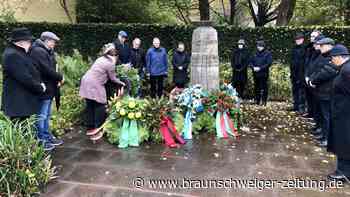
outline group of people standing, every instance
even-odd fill
[[[43,32],[40,37],[33,42],[34,38],[31,33],[27,28],[17,28],[12,32],[2,58],[3,62],[3,85],[1,109],[12,121],[22,121],[33,115],[37,115],[36,127],[38,140],[42,143],[45,150],[51,150],[64,143],[63,141],[55,138],[49,130],[49,122],[51,114],[51,107],[53,99],[56,98],[57,107],[59,107],[59,88],[64,82],[64,77],[56,69],[56,62],[54,50],[56,43],[61,40],[57,35],[51,32]]]
[[[311,132],[321,147],[325,147],[337,156],[337,168],[335,172],[328,175],[329,179],[349,182],[350,174],[350,125],[349,121],[350,113],[350,54],[348,50],[344,45],[338,44],[333,39],[322,34],[322,32],[315,30],[310,35],[310,41],[308,45],[304,45],[305,39],[303,33],[298,33],[295,38],[295,46],[292,51],[291,72],[292,89],[294,102],[292,110],[311,121],[315,125]]]
[[[350,177],[350,66],[350,54],[347,48],[340,44],[336,44],[333,39],[325,36],[319,31],[312,31],[310,38],[310,43],[305,45],[305,37],[302,33],[298,33],[295,38],[295,45],[291,53],[291,78],[293,98],[293,111],[315,123],[312,133],[319,142],[319,146],[326,147],[337,156],[337,169],[334,173],[329,175],[329,179],[346,180]],[[59,105],[59,89],[64,83],[64,76],[57,71],[57,66],[54,49],[60,39],[54,32],[43,32],[40,37],[33,42],[34,38],[28,28],[16,28],[12,32],[2,58],[3,72],[3,87],[1,109],[12,121],[22,121],[33,115],[37,115],[38,119],[36,122],[37,138],[46,150],[51,150],[64,142],[51,135],[49,123],[52,103],[55,97],[57,109]],[[87,123],[88,127],[87,134],[93,142],[102,138],[103,132],[98,129],[106,119],[106,107],[108,99],[108,81],[110,81],[112,89],[116,89],[118,95],[122,94],[123,86],[129,85],[124,81],[118,79],[116,73],[116,65],[124,64],[137,69],[141,79],[149,76],[150,84],[150,95],[154,98],[163,96],[164,80],[168,74],[168,55],[166,49],[161,47],[159,38],[153,38],[153,46],[144,52],[139,38],[134,39],[130,48],[127,42],[128,34],[124,31],[120,31],[115,41],[103,46],[101,55],[84,75],[81,80],[79,95],[86,100]],[[252,68],[255,86],[255,98],[256,104],[266,105],[268,96],[268,87],[269,69],[272,64],[272,56],[263,40],[257,40],[256,45],[256,52],[251,56],[244,39],[240,39],[237,43],[238,47],[232,53],[231,63],[233,71],[232,81],[240,96],[243,98],[247,81],[247,69]],[[185,44],[180,42],[173,54],[172,64],[174,72],[173,82],[178,89],[183,89],[188,81],[188,67],[190,63],[190,57],[185,51]],[[141,87],[138,96],[144,96]]]
[[[332,38],[327,37],[320,32],[315,30],[310,35],[310,41],[308,45],[305,44],[305,35],[301,33],[297,33],[295,37],[295,45],[291,51],[291,59],[290,63],[291,79],[293,99],[293,107],[291,110],[310,121],[314,126],[311,132],[317,141],[319,146],[324,147],[337,156],[337,167],[336,171],[327,177],[333,180],[349,181],[350,175],[350,54],[347,48],[340,44],[336,44]],[[270,52],[265,49],[265,43],[260,40],[256,42],[257,52],[251,56],[244,40],[240,39],[237,44],[239,46],[233,50],[232,55],[231,64],[233,71],[233,75],[232,82],[240,96],[244,98],[244,92],[247,81],[247,68],[252,68],[255,86],[255,98],[256,104],[261,104],[266,105],[268,93],[268,86],[269,68],[272,63],[272,57]]]
[[[244,39],[240,39],[237,44],[238,46],[232,53],[231,60],[232,72],[232,83],[236,89],[240,97],[245,98],[245,90],[248,79],[248,75],[247,73],[249,66],[253,72],[255,101],[257,105],[266,105],[268,97],[268,87],[269,69],[272,64],[272,55],[270,51],[266,47],[266,43],[261,39],[256,42],[256,53],[252,56],[248,49],[246,43]]]
[[[6,48],[3,53],[2,61],[3,69],[3,86],[1,104],[1,108],[5,115],[15,122],[20,122],[35,114],[37,120],[35,124],[37,132],[37,138],[43,146],[45,150],[49,151],[62,144],[63,141],[55,138],[50,131],[50,124],[51,112],[53,100],[56,100],[56,107],[59,108],[60,87],[64,84],[64,78],[62,74],[58,72],[54,48],[60,39],[54,32],[43,32],[39,39],[35,40],[30,30],[26,28],[17,28],[12,31]],[[79,92],[80,96],[86,100],[86,107],[87,123],[88,129],[86,134],[94,141],[101,139],[103,135],[103,131],[98,130],[105,120],[106,116],[106,108],[110,90],[111,89],[122,95],[123,86],[128,86],[127,82],[121,80],[117,78],[116,69],[116,65],[121,64],[126,64],[131,67],[138,69],[138,73],[141,79],[149,77],[151,86],[150,93],[153,98],[162,97],[164,88],[163,84],[168,72],[168,56],[167,52],[160,44],[159,38],[154,38],[152,47],[145,53],[141,47],[141,39],[135,38],[132,43],[132,48],[127,43],[128,34],[124,31],[120,31],[115,41],[111,43],[104,45],[102,49],[102,54],[92,65],[82,78]],[[174,53],[172,62],[174,69],[174,82],[178,88],[184,88],[187,81],[189,60],[189,56],[185,51],[185,45],[179,42],[178,47]],[[140,87],[139,96],[144,96]]]
[[[164,81],[168,74],[168,55],[166,49],[160,46],[160,38],[154,38],[152,47],[148,49],[146,53],[141,47],[141,39],[135,38],[132,43],[132,48],[127,44],[128,34],[124,31],[119,31],[116,41],[105,45],[102,50],[102,56],[97,59],[89,70],[85,74],[82,79],[79,93],[81,97],[85,98],[86,102],[87,122],[88,129],[86,134],[93,141],[100,140],[103,136],[103,131],[98,128],[105,122],[106,114],[107,98],[112,94],[109,92],[115,92],[119,95],[122,94],[123,88],[121,87],[131,85],[126,81],[122,81],[116,77],[116,69],[115,65],[122,64],[137,69],[140,79],[149,78],[150,84],[150,96],[153,98],[159,98],[163,96],[164,88]],[[185,47],[184,43],[180,42],[177,48],[174,52],[172,61],[174,72],[174,76],[173,81],[177,88],[184,88],[188,77],[188,67],[190,60],[189,56],[185,51]],[[139,85],[138,97],[145,96],[141,89],[141,85]]]

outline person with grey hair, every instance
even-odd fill
[[[157,97],[160,98],[163,96],[164,82],[164,81],[168,74],[168,60],[167,53],[165,48],[161,47],[159,38],[154,38],[153,41],[153,47],[152,47],[147,51],[146,56],[146,72],[149,77],[150,75],[151,90],[150,90],[152,99]]]
[[[329,62],[332,60],[329,56],[329,53],[335,44],[334,40],[330,38],[323,38],[315,43],[320,46],[320,50],[322,58],[314,73],[310,76],[309,83],[310,87],[314,88],[315,95],[316,99],[315,100],[318,104],[320,110],[319,115],[320,113],[321,133],[320,146],[325,147],[327,146],[327,138],[331,123],[330,121],[331,115],[331,102],[330,104],[332,86],[334,78],[337,76],[338,72],[335,66]]]
[[[336,169],[334,173],[328,175],[328,179],[338,181],[349,182],[350,176],[350,123],[349,119],[350,115],[350,54],[348,50],[345,46],[341,45],[336,45],[329,53],[331,57],[331,61],[337,68],[339,72],[333,82],[331,98],[331,128],[328,137],[328,144],[327,148],[329,152],[331,152],[335,154],[337,158],[337,164]]]
[[[116,63],[118,62],[119,52],[115,47],[113,43],[105,44],[102,50],[103,55],[96,60],[90,68],[84,75],[82,78],[80,87],[79,91],[79,95],[86,100],[87,130],[86,135],[89,136],[92,141],[97,141],[103,137],[103,131],[99,130],[99,127],[102,125],[106,118],[106,109],[108,98],[105,87],[105,85],[109,79],[114,83],[123,86],[126,84],[116,77]]]
[[[56,96],[59,95],[59,86],[63,84],[64,80],[63,75],[57,72],[56,69],[57,64],[54,50],[57,43],[60,39],[57,35],[52,32],[43,32],[39,39],[35,40],[30,51],[30,55],[35,65],[40,73],[40,75],[47,88],[47,91],[40,98],[41,107],[38,113],[37,128],[37,135],[38,139],[49,145],[56,146],[63,144],[63,141],[55,138],[50,131],[50,125],[49,123],[51,115],[51,108],[52,102],[54,97],[56,97],[56,103],[58,103],[60,99]]]
[[[247,69],[249,64],[250,58],[250,53],[248,49],[244,39],[240,39],[237,43],[237,48],[235,48],[232,52],[231,60],[232,74],[232,83],[233,85],[236,89],[238,93],[241,98],[244,98],[244,92],[248,77],[247,76]]]
[[[141,47],[141,41],[139,38],[135,38],[132,43],[133,45],[132,47],[130,56],[131,64],[132,67],[138,70],[138,73],[140,78],[140,82],[138,85],[138,91],[137,95],[138,97],[142,97],[143,96],[142,89],[142,84],[144,77],[144,72],[146,64],[146,55],[144,51]]]

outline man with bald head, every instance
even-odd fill
[[[146,56],[146,70],[149,75],[150,75],[151,91],[150,90],[152,99],[157,97],[160,98],[163,96],[164,80],[167,76],[168,72],[168,64],[167,53],[165,48],[161,47],[159,38],[154,38],[153,41],[153,47],[148,50]]]
[[[133,41],[133,45],[131,51],[130,58],[132,67],[138,69],[138,72],[140,77],[141,83],[144,76],[144,71],[146,63],[145,54],[144,50],[141,47],[141,41],[139,38],[135,38]],[[138,91],[138,96],[141,97],[142,95],[141,89],[140,87]],[[141,84],[139,84],[140,86],[141,87]]]

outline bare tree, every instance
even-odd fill
[[[59,0],[60,7],[61,6],[64,10],[66,15],[71,23],[73,23],[73,19],[71,15],[68,7],[67,0]]]
[[[235,19],[236,11],[237,0],[230,0],[230,24],[234,24]]]
[[[277,10],[278,14],[277,15],[276,25],[279,26],[283,26],[288,25],[288,24],[293,16],[295,7],[296,5],[296,0],[281,0],[281,2],[278,7]]]
[[[277,18],[276,11],[274,8],[274,0],[247,0],[248,5],[250,13],[251,17],[252,16],[255,26],[260,27],[264,26],[272,21],[276,20]],[[255,7],[258,10],[256,11],[255,12]]]

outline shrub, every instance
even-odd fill
[[[59,72],[63,73],[66,85],[70,86],[71,87],[79,87],[81,78],[85,72],[89,69],[89,63],[84,60],[83,57],[78,50],[74,49],[72,56],[68,56],[60,55],[57,56],[57,61]]]
[[[56,108],[56,107],[53,106],[53,113],[51,117],[51,128],[54,133],[56,136],[60,136],[71,130],[80,123],[82,122],[82,116],[84,108],[84,104],[83,99],[79,96],[78,92],[78,88],[74,88],[66,87],[62,89],[61,94],[61,106],[58,112]]]
[[[269,86],[269,100],[285,101],[290,99],[291,97],[290,71],[289,67],[284,65],[280,63],[275,63],[270,67]],[[230,63],[225,63],[220,65],[220,78],[221,82],[232,82],[232,69]],[[248,83],[247,81],[245,96],[248,98],[254,98],[254,83],[252,70],[248,68]]]
[[[0,196],[31,196],[36,193],[39,193],[40,187],[48,183],[53,178],[55,169],[51,165],[51,161],[50,156],[46,154],[42,147],[38,143],[35,137],[35,132],[33,125],[34,120],[32,119],[21,122],[14,123],[1,113],[0,116]]]
[[[73,49],[78,49],[84,57],[96,57],[100,49],[103,45],[116,39],[116,34],[121,30],[128,31],[130,39],[137,37],[141,38],[143,47],[147,48],[151,46],[153,37],[159,37],[163,46],[169,50],[175,48],[178,41],[183,41],[190,50],[192,38],[192,33],[195,27],[194,26],[172,25],[144,24],[96,24],[92,23],[86,24],[70,24],[48,23],[0,23],[0,52],[4,49],[6,43],[6,39],[13,28],[26,26],[30,28],[35,36],[39,36],[41,32],[49,30],[58,34],[62,39],[60,43],[58,51],[66,55],[73,54]],[[307,34],[314,29],[319,29],[326,35],[334,38],[337,42],[341,42],[346,45],[350,45],[350,27],[336,27],[332,26],[324,27],[280,27],[248,28],[244,29],[231,26],[221,26],[215,26],[218,32],[219,48],[219,55],[222,60],[228,60],[230,56],[232,48],[236,45],[237,40],[241,37],[245,37],[250,50],[255,51],[255,41],[262,36],[266,40],[268,48],[270,48],[273,54],[273,59],[285,63],[289,62],[290,56],[290,51],[293,45],[295,32],[303,32]]]

